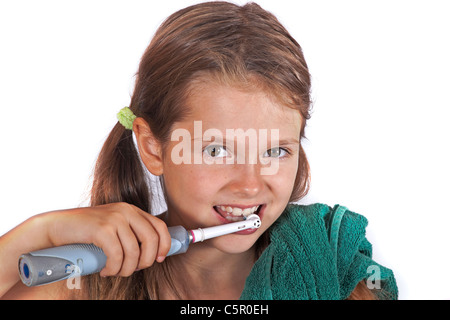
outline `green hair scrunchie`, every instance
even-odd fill
[[[132,130],[133,126],[133,123],[136,118],[136,117],[129,107],[123,107],[117,114],[117,118],[120,124],[122,124],[126,129],[131,130]]]

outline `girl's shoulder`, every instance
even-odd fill
[[[332,250],[334,254],[338,254],[338,249],[342,249],[338,245],[346,239],[350,237],[356,239],[362,240],[365,236],[368,219],[364,216],[349,210],[347,207],[337,204],[332,207],[328,205],[320,203],[308,204],[310,205],[289,204],[278,221],[274,226],[274,230],[281,229],[285,232],[287,228],[292,231],[299,230],[300,227],[309,229],[314,225],[317,233],[325,234]],[[368,250],[367,255],[372,255],[371,248],[365,248]]]

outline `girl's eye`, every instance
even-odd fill
[[[270,149],[265,152],[264,157],[279,158],[281,158],[287,155],[285,154],[288,154],[288,151],[283,148],[278,147]]]
[[[227,156],[227,152],[225,148],[221,146],[215,145],[209,145],[211,146],[207,146],[204,150],[204,152],[206,152],[208,156],[215,158],[221,157],[225,157]]]

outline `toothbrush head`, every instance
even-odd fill
[[[261,225],[261,221],[259,216],[255,214],[252,214],[246,217],[245,218],[246,222],[247,220],[249,221],[253,221],[254,225],[255,228],[259,228]]]

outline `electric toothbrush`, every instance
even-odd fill
[[[66,279],[77,276],[86,275],[99,272],[103,269],[106,263],[106,256],[102,249],[92,244],[70,244],[36,251],[21,255],[19,259],[19,274],[23,283],[28,286],[35,286],[42,285]],[[258,229],[261,225],[260,217],[255,214],[251,214],[245,220],[202,229],[187,230],[181,226],[168,227],[171,238],[171,246],[167,256],[179,254],[186,252],[190,244],[233,233],[253,228]]]

